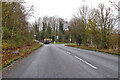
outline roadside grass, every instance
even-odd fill
[[[29,48],[25,48],[24,49],[22,47],[19,52],[21,53],[19,55],[13,54],[12,53],[8,55],[7,54],[4,54],[2,55],[3,58],[2,58],[2,65],[0,66],[0,70],[1,70],[6,67],[13,63],[14,61],[17,61],[19,59],[25,58],[27,56],[37,49],[43,46],[42,44],[37,44],[37,45],[34,45]],[[13,55],[15,55],[14,57]],[[6,59],[4,59],[5,57]],[[11,56],[12,56],[12,57]],[[11,58],[10,58],[11,57]]]
[[[66,45],[69,44],[74,44],[76,43],[72,43],[64,42],[56,42],[55,44],[66,44]],[[54,43],[55,42],[51,42],[51,44],[54,44]]]
[[[53,44],[66,44],[63,42],[54,42],[56,43],[52,42],[50,43]]]
[[[73,45],[64,45],[66,46],[79,48],[89,50],[101,52],[111,54],[116,55],[120,55],[120,53],[113,51],[114,50],[111,51],[103,49],[99,49],[87,47],[83,46]]]

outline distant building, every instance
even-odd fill
[[[69,30],[69,22],[65,21],[64,20],[64,25],[63,29],[66,31],[67,30]]]
[[[61,18],[58,19],[58,23],[61,21],[63,23],[63,30],[67,31],[66,30],[69,30],[68,26],[69,27],[69,22]],[[58,25],[60,25],[58,24]]]

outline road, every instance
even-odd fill
[[[69,47],[64,46],[64,44],[47,44],[49,45],[45,45],[39,49],[35,51],[31,54],[25,58],[20,60],[15,63],[14,64],[11,69],[7,70],[6,68],[3,72],[3,78],[118,78],[118,56],[114,55],[106,54],[100,52],[90,51],[82,49],[75,48]]]

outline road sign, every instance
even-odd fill
[[[57,36],[57,40],[59,37],[60,36]]]
[[[72,39],[70,37],[70,43]]]

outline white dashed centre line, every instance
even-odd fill
[[[96,67],[82,59],[76,56],[73,56],[76,58],[81,61],[85,63],[91,67],[95,69],[97,69],[97,67]]]
[[[68,52],[66,53],[70,54],[72,53]]]

